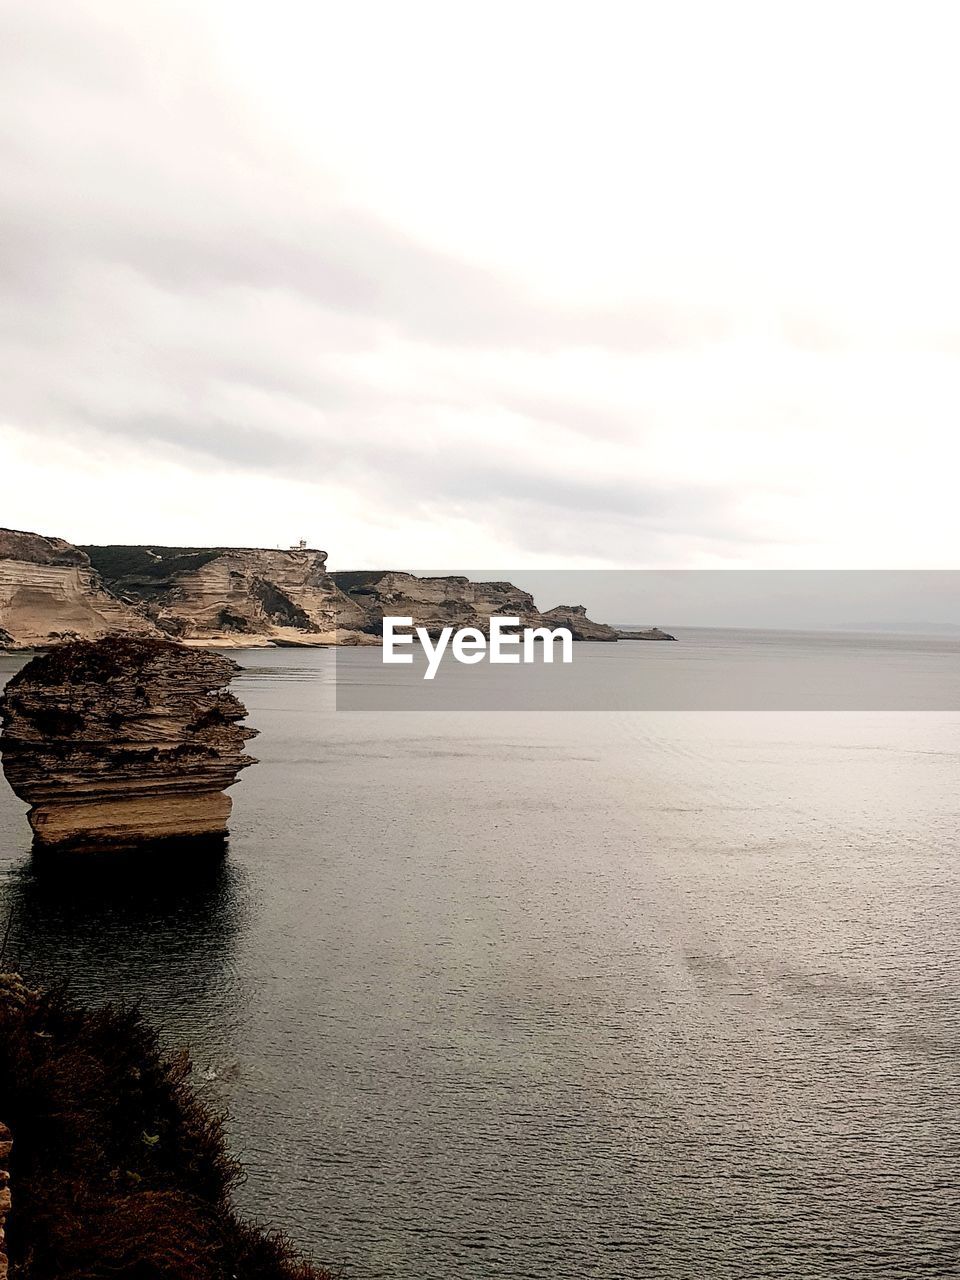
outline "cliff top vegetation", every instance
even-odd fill
[[[136,1010],[113,1007],[85,1010],[57,992],[31,990],[15,975],[0,975],[0,1116],[12,1131],[11,1184],[13,1207],[6,1226],[11,1280],[298,1280],[330,1280],[329,1274],[300,1259],[284,1237],[242,1221],[232,1208],[231,1191],[243,1173],[227,1152],[222,1122],[191,1086],[189,1058],[163,1056],[155,1034]]]

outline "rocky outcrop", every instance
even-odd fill
[[[446,626],[476,628],[487,634],[491,615],[519,617],[521,626],[568,626],[575,640],[617,640],[616,629],[590,621],[583,606],[562,606],[543,612],[538,610],[532,594],[506,581],[473,581],[463,576],[421,577],[398,571],[334,572],[331,576],[344,593],[363,608],[369,619],[368,627],[380,635],[382,619],[385,615],[412,617],[414,625],[423,627],[434,636]]]
[[[488,628],[491,615],[520,617],[521,626],[567,625],[577,640],[616,640],[616,630],[588,619],[584,606],[559,606],[541,614],[531,594],[508,582],[477,582],[463,576],[423,577],[400,571],[327,572],[325,552],[301,546],[288,549],[151,547],[118,545],[77,547],[58,539],[0,530],[0,648],[45,648],[65,638],[95,639],[112,632],[172,637],[189,646],[228,647],[380,644],[383,615],[410,616],[434,635],[446,626]]]
[[[676,641],[677,637],[656,627],[642,629],[622,630],[617,630],[617,638],[621,640],[660,641]]]
[[[106,590],[84,551],[61,539],[0,528],[0,648],[15,649],[44,648],[65,638],[93,639],[112,632],[136,634],[158,634],[153,624],[134,608],[122,603]]]
[[[256,761],[244,753],[244,743],[256,733],[240,725],[246,708],[225,688],[239,667],[225,655],[188,649],[167,639],[108,637],[96,642],[70,641],[31,661],[9,681],[0,705],[0,753],[4,772],[15,793],[32,806],[28,815],[37,845],[81,849],[128,846],[164,838],[223,835],[232,806],[225,790],[235,782],[239,771]]]
[[[326,569],[326,552],[302,547],[280,550],[249,548],[183,548],[131,546],[91,546],[84,549],[108,586],[122,599],[141,606],[162,631],[188,644],[229,647],[273,645],[327,645],[371,642],[364,629],[368,620],[365,611],[341,593]]]
[[[543,622],[551,627],[564,626],[569,629],[574,640],[615,641],[619,638],[616,629],[606,624],[595,622],[588,618],[585,606],[579,605],[560,605],[542,613]]]
[[[490,615],[519,616],[523,625],[534,625],[540,616],[532,595],[508,582],[475,582],[463,576],[420,577],[402,571],[346,571],[330,575],[344,594],[365,612],[368,626],[380,636],[383,616],[410,616],[415,626],[422,626],[432,635],[438,634],[445,626],[488,628]]]

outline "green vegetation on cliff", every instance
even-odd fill
[[[194,548],[184,547],[107,545],[99,546],[90,545],[78,548],[89,556],[92,566],[108,584],[116,584],[130,578],[148,582],[152,580],[164,582],[176,574],[195,570],[226,552],[227,548]]]

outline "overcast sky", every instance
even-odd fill
[[[285,545],[301,537],[330,551],[331,566],[957,567],[960,394],[960,194],[956,164],[958,15],[952,3],[602,3],[226,0],[0,0],[0,477],[0,523],[88,541]]]

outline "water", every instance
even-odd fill
[[[69,884],[31,866],[22,804],[0,792],[4,898],[15,910],[10,947],[36,975],[68,979],[78,997],[139,999],[171,1045],[191,1044],[202,1087],[230,1108],[232,1145],[249,1170],[242,1204],[349,1277],[886,1277],[960,1275],[960,863],[957,856],[960,715],[950,712],[489,714],[333,713],[331,653],[251,650],[237,688],[261,734],[252,746],[262,762],[236,787],[229,858],[202,868],[101,869],[94,860]],[[592,652],[610,661],[604,646],[579,646],[576,669],[588,680]]]

